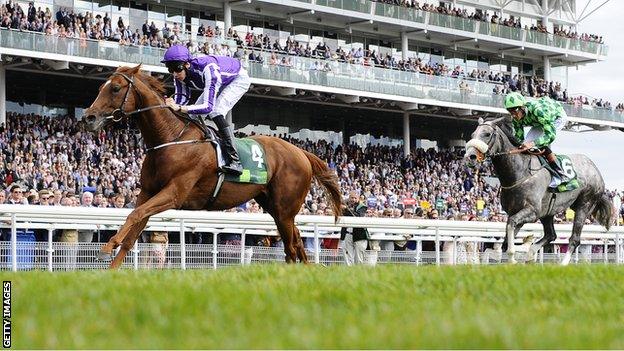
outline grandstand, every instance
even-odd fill
[[[357,134],[368,134],[402,140],[405,152],[427,140],[435,141],[440,146],[461,146],[477,117],[495,116],[505,112],[501,107],[502,92],[517,89],[535,94],[550,94],[572,102],[566,91],[568,68],[607,59],[608,47],[598,35],[576,34],[575,26],[584,14],[576,12],[575,1],[433,1],[305,0],[197,1],[108,1],[36,0],[31,11],[26,0],[3,6],[8,22],[0,27],[0,83],[7,96],[0,96],[0,122],[5,120],[6,111],[21,110],[15,103],[32,104],[80,115],[80,110],[91,102],[102,79],[120,64],[143,63],[144,68],[161,77],[166,70],[158,63],[165,48],[173,42],[190,42],[193,50],[239,56],[250,71],[253,87],[231,116],[237,127],[262,124],[287,127],[291,133],[304,129],[341,132],[344,141]],[[566,103],[566,110],[574,123],[599,128],[622,128],[624,121],[621,112]]]
[[[80,205],[77,195],[86,190],[97,192],[93,204],[112,205],[122,193],[121,207],[136,200],[136,179],[144,153],[139,137],[130,131],[108,131],[96,137],[79,132],[75,123],[97,95],[98,87],[120,65],[143,64],[143,68],[172,86],[170,78],[160,60],[166,48],[175,43],[186,43],[194,53],[227,55],[239,58],[249,72],[253,86],[228,117],[242,134],[260,133],[278,135],[322,157],[338,172],[344,193],[356,189],[366,195],[371,217],[401,217],[385,210],[411,205],[427,212],[413,213],[414,218],[505,221],[497,196],[498,184],[485,168],[479,180],[466,173],[457,159],[478,118],[502,116],[502,98],[507,91],[519,91],[531,97],[546,95],[563,102],[571,122],[569,129],[591,128],[599,130],[624,128],[622,109],[585,105],[567,91],[568,69],[605,60],[609,56],[605,40],[598,34],[577,33],[576,25],[595,9],[585,9],[577,14],[575,0],[525,0],[381,1],[359,0],[110,1],[44,0],[31,2],[1,0],[0,25],[0,137],[3,186],[7,191],[11,181],[19,179],[41,199],[41,189],[59,205]],[[313,188],[302,213],[331,215],[317,188]],[[35,155],[54,155],[29,162],[28,150]],[[68,167],[49,167],[57,161]]]

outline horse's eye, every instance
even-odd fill
[[[491,133],[486,133],[485,132],[484,137],[488,138],[491,137]]]
[[[118,92],[121,90],[121,86],[119,85],[113,85],[112,88],[113,92],[117,93]]]

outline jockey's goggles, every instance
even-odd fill
[[[509,107],[508,112],[511,114],[515,113],[523,109],[525,107],[521,106],[519,106],[517,107],[510,108]]]
[[[168,64],[166,65],[169,72],[170,73],[177,73],[182,72],[185,68],[184,63],[182,62],[173,62],[175,63]]]

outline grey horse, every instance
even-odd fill
[[[615,219],[612,202],[606,193],[603,178],[593,162],[585,155],[568,155],[573,163],[580,186],[574,190],[554,195],[548,189],[552,177],[547,169],[543,168],[536,156],[519,153],[517,147],[519,143],[513,135],[511,119],[506,116],[498,119],[486,122],[480,119],[479,124],[467,145],[464,159],[467,165],[472,167],[489,156],[498,175],[501,185],[501,205],[508,215],[505,240],[510,263],[516,263],[513,240],[524,224],[540,220],[544,229],[544,236],[529,248],[527,260],[535,261],[537,252],[545,245],[556,239],[554,224],[554,215],[570,208],[575,211],[572,233],[569,240],[569,248],[561,263],[566,266],[570,261],[572,254],[580,244],[580,235],[586,219],[590,214],[608,230]]]

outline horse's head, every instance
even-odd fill
[[[82,119],[85,124],[87,130],[94,132],[99,130],[113,122],[118,122],[126,117],[126,112],[138,109],[140,104],[140,97],[138,98],[138,93],[134,77],[140,70],[141,64],[133,68],[120,67],[111,75],[107,81],[100,86],[98,95],[90,107],[85,110],[84,115]]]
[[[466,145],[466,149],[464,159],[467,165],[471,167],[475,167],[477,163],[481,163],[485,160],[487,155],[499,152],[502,146],[502,142],[501,137],[508,133],[502,129],[509,129],[507,124],[508,118],[506,117],[502,117],[491,121],[484,121],[481,117],[479,120],[479,125],[473,133],[472,138]]]

